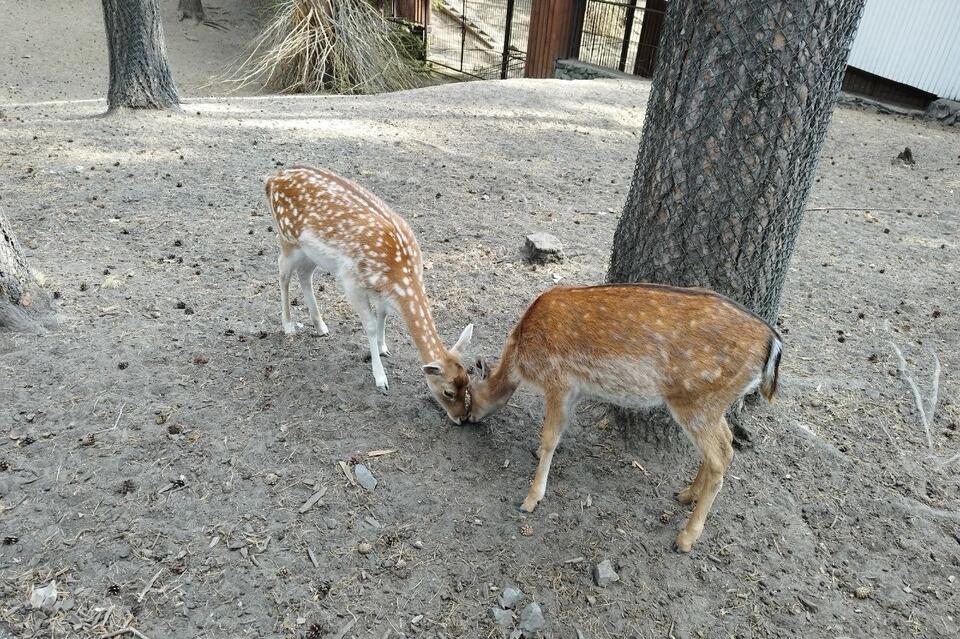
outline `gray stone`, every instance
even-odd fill
[[[492,607],[489,611],[490,616],[494,620],[496,624],[502,627],[509,627],[512,623],[513,620],[512,613],[508,610],[497,607]]]
[[[558,262],[563,260],[563,254],[562,245],[558,238],[550,234],[541,232],[537,232],[526,236],[524,244],[521,250],[523,257],[527,262],[542,264],[552,262]]]
[[[520,617],[520,621],[518,627],[521,631],[523,637],[536,637],[545,626],[545,620],[539,605],[535,603],[530,603],[521,610]]]
[[[378,481],[366,467],[361,464],[356,464],[353,469],[354,474],[357,481],[362,487],[368,491],[372,491],[376,488]]]
[[[637,80],[639,77],[606,67],[602,67],[584,62],[576,59],[558,59],[555,64],[554,78],[564,80],[582,80],[605,79],[609,78]]]
[[[604,560],[594,568],[594,579],[597,586],[602,587],[606,587],[615,582],[619,581],[620,577],[615,571],[610,560]]]
[[[514,609],[522,600],[524,596],[523,592],[517,588],[513,587],[506,587],[500,595],[498,600],[501,607],[507,609]]]
[[[936,120],[949,125],[957,124],[960,120],[960,101],[956,101],[947,99],[937,99],[928,106],[924,117],[928,119]]]

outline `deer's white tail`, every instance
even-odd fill
[[[772,334],[769,341],[768,352],[762,375],[760,389],[761,394],[770,402],[772,402],[777,391],[778,387],[779,368],[782,351],[782,341],[778,335]]]

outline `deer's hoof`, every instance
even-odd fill
[[[528,513],[533,513],[537,507],[538,503],[538,500],[534,500],[529,497],[527,497],[519,506],[520,511]]]
[[[691,539],[689,535],[684,532],[681,532],[676,539],[673,545],[673,550],[678,553],[686,554],[691,552],[695,539]]]

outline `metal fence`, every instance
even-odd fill
[[[649,76],[653,69],[666,2],[655,2],[640,0],[587,0],[581,35],[580,57],[582,61],[635,74]]]
[[[432,4],[431,24],[428,35],[428,60],[435,64],[478,79],[491,79],[523,76],[532,0],[435,0]]]

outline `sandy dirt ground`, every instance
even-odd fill
[[[97,0],[0,0],[0,99],[0,103],[90,99],[105,97],[109,80],[106,43],[101,2]],[[175,83],[183,97],[219,95],[234,91],[238,96],[256,93],[254,86],[237,91],[237,86],[218,81],[246,51],[250,42],[257,34],[263,2],[256,0],[218,0],[204,2],[207,18],[224,28],[218,29],[196,24],[191,20],[177,22],[176,0],[160,0],[166,48]]]
[[[669,550],[688,512],[672,498],[696,470],[694,451],[683,442],[668,450],[625,441],[599,405],[584,404],[557,453],[546,499],[532,516],[514,509],[533,473],[542,401],[526,390],[482,426],[453,427],[429,397],[412,343],[396,319],[388,321],[390,395],[376,393],[358,320],[331,279],[319,278],[317,291],[331,335],[321,339],[308,328],[289,338],[280,331],[275,238],[264,201],[262,179],[278,167],[304,163],[327,166],[366,185],[406,216],[423,245],[427,285],[441,335],[451,343],[468,321],[476,324],[474,353],[494,356],[513,323],[535,294],[555,284],[600,282],[633,169],[649,86],[642,82],[509,81],[452,85],[374,97],[188,99],[182,114],[132,114],[102,119],[103,101],[16,106],[59,97],[97,98],[93,78],[58,96],[24,68],[0,107],[0,204],[60,309],[61,328],[45,335],[0,334],[0,637],[97,637],[130,625],[149,637],[506,637],[520,625],[519,613],[502,628],[488,614],[503,588],[514,585],[542,608],[547,637],[955,637],[960,601],[960,465],[944,463],[960,450],[959,388],[960,134],[952,129],[849,109],[836,110],[785,291],[781,327],[786,343],[778,403],[754,407],[743,417],[754,446],[738,451],[700,543],[688,557]],[[518,251],[525,233],[552,232],[565,244],[566,262],[537,269],[523,264]],[[938,402],[927,437],[890,343],[898,345],[923,398],[929,396],[936,352],[940,365]],[[379,482],[371,492],[349,482],[340,465],[366,464]],[[60,593],[50,609],[32,610],[29,593],[55,579]],[[609,559],[621,580],[599,588],[592,570]],[[891,162],[904,146],[912,147],[916,166]]]

